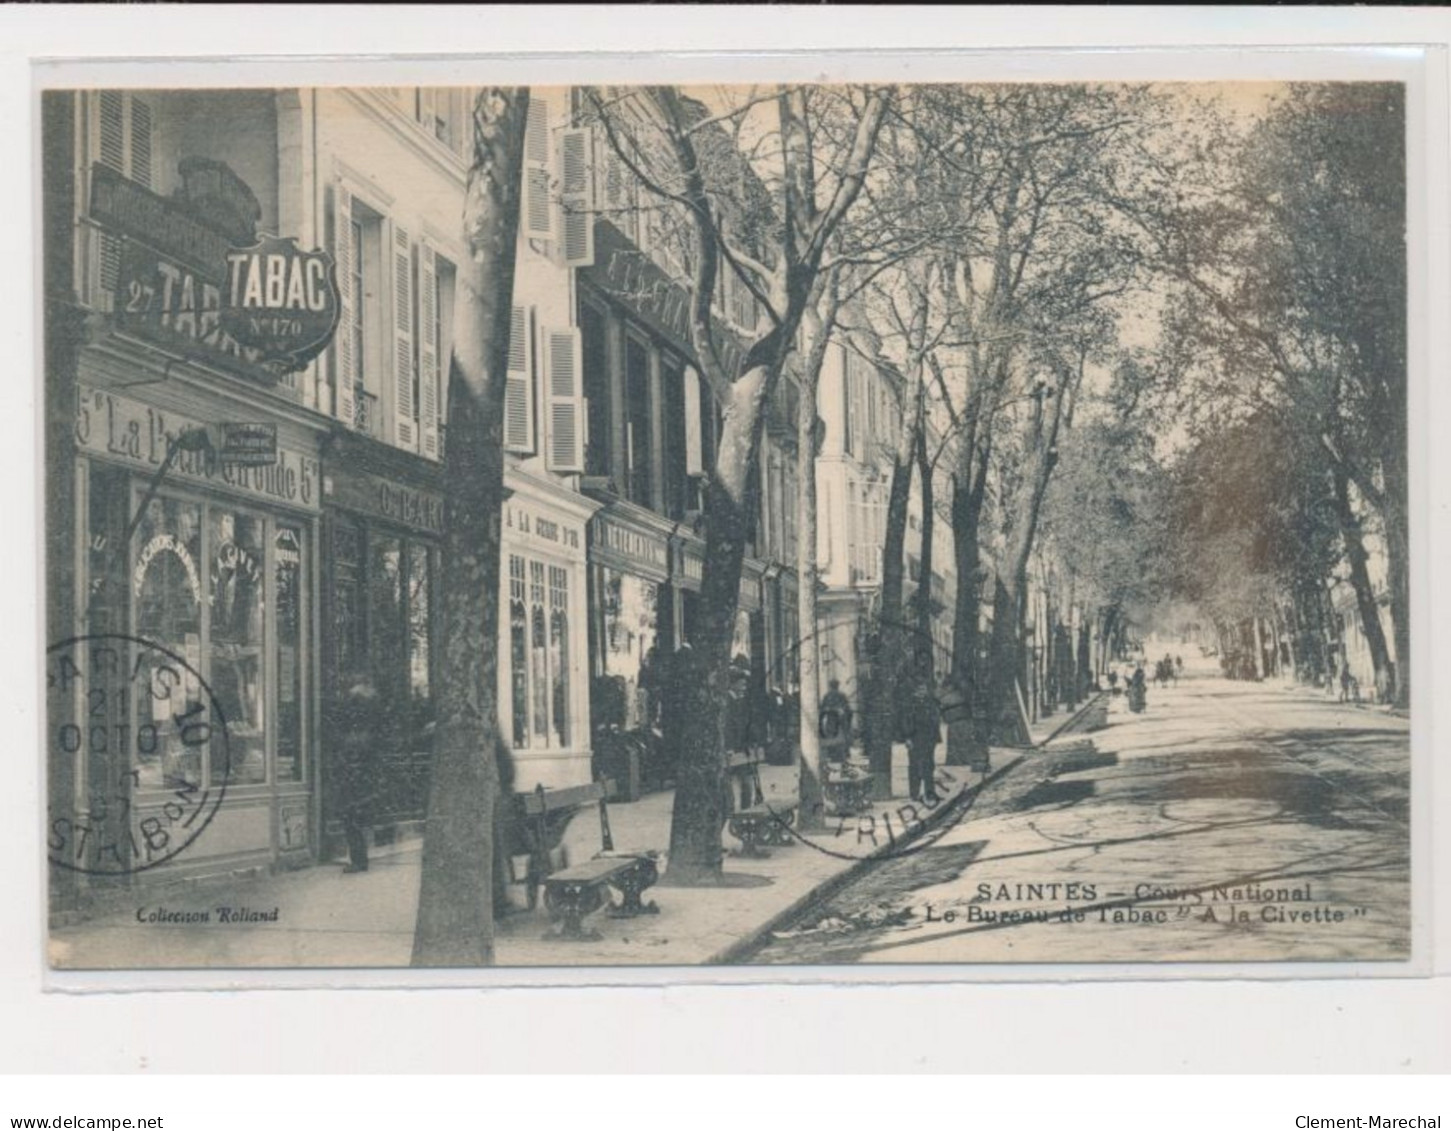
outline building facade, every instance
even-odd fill
[[[815,467],[818,505],[817,560],[821,585],[815,643],[823,687],[834,679],[852,702],[859,705],[860,684],[866,673],[867,634],[880,614],[883,554],[893,462],[903,425],[903,377],[880,353],[880,344],[873,334],[860,329],[840,335],[828,348],[820,377],[818,411],[825,428]],[[920,478],[915,472],[908,503],[903,592],[904,608],[910,609],[925,584],[933,610],[933,654],[939,679],[948,670],[952,651],[951,611],[955,600],[955,568],[950,529],[940,501],[935,501],[930,580],[922,572],[923,502]],[[897,619],[907,622],[911,613],[901,613]]]
[[[203,837],[167,875],[301,864],[331,856],[340,832],[333,729],[322,723],[350,681],[367,675],[383,696],[388,724],[380,742],[375,835],[395,836],[423,817],[431,746],[449,358],[464,185],[467,91],[414,89],[252,91],[102,91],[49,96],[48,185],[66,208],[47,213],[47,249],[66,269],[48,271],[50,315],[71,329],[48,339],[48,392],[74,407],[66,490],[53,496],[49,522],[66,528],[54,500],[75,512],[56,634],[117,634],[162,644],[193,672],[161,702],[145,695],[123,708],[150,737],[187,712],[205,684],[227,719],[227,758],[211,743],[174,748],[165,740],[67,752],[52,769],[52,790],[85,815],[99,782],[126,781],[124,802],[139,815],[164,814],[174,782],[201,789],[226,782],[226,795]],[[528,151],[536,169],[521,225],[506,412],[507,458],[499,653],[501,726],[514,749],[519,789],[590,781],[587,530],[597,505],[578,491],[584,458],[585,407],[568,223],[556,188],[571,140],[569,99],[540,92],[530,104]],[[332,255],[339,312],[330,345],[298,371],[280,374],[230,334],[217,315],[230,253],[273,234]],[[266,466],[242,467],[221,458],[209,439],[236,422],[275,434],[276,454]]]

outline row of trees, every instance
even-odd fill
[[[1260,675],[1267,656],[1293,653],[1292,669],[1307,681],[1324,679],[1338,635],[1326,592],[1331,578],[1340,577],[1352,587],[1380,701],[1408,706],[1411,682],[1407,490],[1405,136],[1403,88],[1388,83],[1292,86],[1248,131],[1217,130],[1198,139],[1201,156],[1176,183],[1182,202],[1134,214],[1175,286],[1165,312],[1160,402],[1188,427],[1190,443],[1176,475],[1172,515],[1177,535],[1173,574],[1178,592],[1198,603],[1229,645],[1250,654]],[[1385,630],[1370,559],[1382,550],[1392,647]]]
[[[915,476],[922,499],[922,588],[930,593],[932,532],[939,515],[950,524],[957,584],[950,679],[973,707],[973,721],[952,728],[949,759],[960,762],[1016,731],[1030,560],[1046,539],[1063,559],[1087,635],[1073,646],[1079,673],[1092,664],[1088,637],[1110,641],[1162,598],[1189,597],[1224,617],[1222,579],[1272,576],[1285,594],[1323,578],[1338,547],[1299,536],[1296,522],[1335,518],[1340,554],[1355,565],[1354,534],[1372,511],[1389,544],[1398,657],[1405,623],[1404,243],[1398,91],[1392,88],[1295,87],[1250,130],[1224,109],[1150,86],[1037,85],[725,89],[697,98],[670,86],[586,91],[583,108],[639,191],[631,200],[678,243],[694,356],[724,414],[705,499],[704,635],[696,651],[707,678],[681,759],[670,845],[671,883],[716,883],[721,871],[723,736],[732,635],[767,404],[788,366],[800,384],[799,458],[816,451],[818,379],[828,342],[846,326],[869,325],[903,377],[900,439],[891,455],[878,633],[881,657],[907,657],[909,624],[927,628],[931,601],[903,601],[908,504]],[[494,652],[502,474],[499,437],[527,91],[486,88],[476,100],[464,230],[474,259],[461,270],[450,396],[440,720],[415,951],[416,963],[474,964],[491,960],[488,886],[496,731]],[[802,813],[816,813],[822,773],[814,737],[818,690],[810,648],[802,650]],[[1251,455],[1268,427],[1282,465],[1270,491],[1256,493],[1216,460],[1234,435]],[[815,476],[799,475],[800,624],[815,625]],[[766,313],[744,350],[729,349],[711,306],[728,279]],[[899,669],[879,662],[863,692],[866,719],[888,718]],[[875,768],[886,768],[891,735],[869,726],[866,745]],[[1165,450],[1188,445],[1177,472],[1164,471]],[[1213,490],[1199,502],[1179,488],[1197,483]],[[1404,694],[1405,666],[1389,680]]]

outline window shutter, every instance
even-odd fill
[[[594,230],[592,171],[590,157],[590,131],[586,129],[569,129],[562,132],[560,144],[562,193],[562,250],[566,266],[582,267],[594,264]]]
[[[692,476],[704,474],[701,426],[701,398],[700,377],[698,371],[691,366],[684,369],[684,393],[686,473]]]
[[[547,100],[531,94],[528,106],[525,141],[523,198],[525,231],[528,238],[549,239],[553,237],[552,210],[550,198],[550,175],[549,106]]]
[[[392,367],[394,444],[405,449],[416,450],[417,442],[413,388],[414,366],[414,345],[411,242],[407,230],[395,223],[393,227],[393,362]]]
[[[597,183],[597,207],[614,211],[625,207],[625,168],[604,130],[600,129],[596,134],[598,158],[597,167],[603,172]]]
[[[359,358],[354,357],[354,331],[358,297],[354,292],[354,252],[351,235],[352,196],[340,183],[334,187],[334,255],[340,295],[340,319],[334,338],[334,356],[335,414],[349,429],[356,426],[354,393]]]
[[[98,159],[100,163],[121,173],[126,174],[125,149],[125,95],[116,91],[103,91],[99,93],[97,118],[99,135],[97,149]]]
[[[532,370],[528,311],[525,307],[516,305],[512,307],[504,408],[504,449],[515,452],[530,453],[534,450],[534,429],[530,374]]]
[[[97,99],[95,152],[98,163],[126,175],[124,94],[114,91],[101,91]],[[120,238],[103,232],[99,234],[98,264],[99,286],[104,295],[114,294],[118,278],[121,247]]]
[[[152,136],[152,111],[148,103],[133,95],[128,98],[130,110],[129,135],[130,145],[130,177],[138,183],[148,188],[153,187]]]
[[[419,392],[420,453],[430,459],[439,459],[438,440],[439,375],[440,361],[438,354],[440,312],[438,308],[437,269],[436,252],[426,241],[419,244]]]
[[[582,387],[582,361],[581,334],[577,328],[548,329],[545,334],[545,365],[548,399],[548,465],[551,470],[562,472],[583,472]]]

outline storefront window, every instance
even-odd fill
[[[242,513],[213,509],[210,515],[211,574],[210,683],[226,719],[231,766],[230,781],[241,785],[266,781],[266,749],[263,650],[263,616],[265,605],[265,572],[261,520]],[[228,780],[228,768],[216,759],[210,775],[212,782]]]
[[[133,662],[139,665],[130,702],[135,724],[111,731],[134,736],[126,747],[91,752],[133,767],[135,788],[151,790],[303,780],[307,684],[304,631],[307,620],[306,528],[228,505],[168,494],[154,496],[139,515],[128,554],[116,552],[123,531],[142,494],[134,478],[95,466],[90,472],[89,545],[90,624],[99,631],[128,632],[183,660],[185,671],[159,651],[136,647]],[[226,727],[226,742],[182,742],[187,718],[211,713],[213,700]],[[110,774],[110,765],[98,765],[93,773]]]
[[[302,548],[302,531],[290,526],[279,526],[274,541],[274,566],[277,612],[277,775],[279,781],[301,781],[303,776],[303,737],[301,632],[303,599]]]
[[[643,686],[642,674],[657,661],[659,587],[651,581],[606,568],[603,572],[604,612],[603,653],[604,675],[618,684],[625,704],[624,730],[638,729],[649,718],[651,705],[647,702],[650,689]]]
[[[554,731],[558,746],[567,747],[570,740],[569,683],[568,573],[564,568],[549,566],[550,629],[550,667],[553,674],[551,707],[554,723]]]
[[[373,537],[369,542],[370,642],[372,664],[380,695],[390,708],[396,705],[400,686],[399,657],[406,655],[401,604],[402,592],[402,554],[399,539],[391,537]]]
[[[574,732],[571,715],[569,578],[568,569],[514,555],[509,555],[509,679],[513,745],[520,749],[567,748]]]
[[[201,686],[194,673],[202,671],[202,609],[204,580],[198,564],[202,559],[202,507],[173,498],[156,498],[149,504],[136,532],[132,588],[135,605],[136,636],[163,646],[186,661],[188,668],[178,680],[175,667],[154,651],[139,653],[147,675],[134,679],[138,738],[134,753],[138,787],[147,788],[175,787],[186,784],[200,787],[205,782],[204,745],[182,743],[182,726],[172,722],[204,707]]]
[[[337,669],[345,679],[353,677],[361,668],[366,654],[366,644],[361,581],[362,535],[359,527],[339,520],[332,532],[333,559],[332,564],[332,580],[334,599],[333,620],[337,652]]]
[[[752,654],[751,641],[751,616],[747,611],[738,609],[736,613],[733,640],[731,648],[731,655],[733,660],[739,657],[743,657],[749,665]]]
[[[428,712],[431,699],[430,646],[431,642],[430,623],[431,592],[430,587],[429,552],[426,546],[414,543],[409,545],[409,599],[407,609],[409,628],[409,680],[410,698],[416,717],[421,718]]]
[[[525,563],[522,557],[511,555],[509,561],[509,613],[510,635],[512,738],[516,749],[528,746],[528,665]]]
[[[538,740],[540,746],[547,745],[549,728],[548,717],[548,676],[544,574],[543,562],[530,561],[530,620],[531,638],[530,661],[531,702],[533,711],[532,737]]]

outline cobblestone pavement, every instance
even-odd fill
[[[1189,674],[1176,687],[1150,690],[1146,713],[1131,715],[1121,695],[1112,700],[1106,729],[1053,742],[990,787],[962,821],[919,853],[883,862],[782,929],[747,961],[773,963],[953,963],[1322,960],[1396,960],[1409,956],[1409,723],[1374,709],[1338,705],[1303,689],[1230,681],[1206,672]]]

